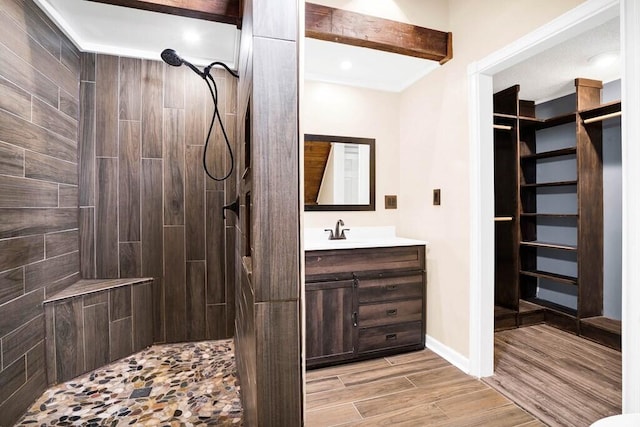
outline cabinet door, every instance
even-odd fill
[[[305,284],[306,312],[306,358],[308,367],[321,364],[349,359],[354,356],[354,340],[356,328],[354,288],[353,280],[345,281],[310,283]]]

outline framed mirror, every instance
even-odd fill
[[[375,211],[375,139],[367,138],[305,134],[304,149],[304,195],[305,211]]]

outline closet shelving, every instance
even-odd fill
[[[575,79],[575,111],[547,118],[536,117],[535,102],[519,99],[519,84],[494,94],[494,159],[496,260],[495,271],[495,326],[497,330],[544,322],[619,348],[619,322],[602,317],[603,301],[603,188],[602,165],[602,121],[622,114],[620,101],[600,104],[602,82],[588,79]],[[542,132],[556,132],[555,128],[574,123],[575,129],[575,145],[546,148],[537,143]],[[562,176],[562,180],[546,179],[538,174],[540,164],[574,164],[576,177]],[[569,201],[575,200],[575,207],[555,210],[539,206],[539,201],[544,193],[567,195]],[[564,304],[540,297],[540,283],[550,283],[565,290],[573,302]],[[541,226],[560,227],[565,231],[556,235],[547,231],[541,232]],[[544,259],[559,260],[554,264]],[[564,263],[559,269],[553,266]]]

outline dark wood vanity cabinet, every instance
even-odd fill
[[[306,276],[305,292],[306,304],[306,360],[308,368],[420,349],[425,346],[425,247],[414,246],[308,251],[305,256]]]

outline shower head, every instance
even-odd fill
[[[181,66],[185,61],[182,59],[174,49],[166,49],[162,51],[161,56],[164,62],[165,62],[169,65],[177,67]]]

